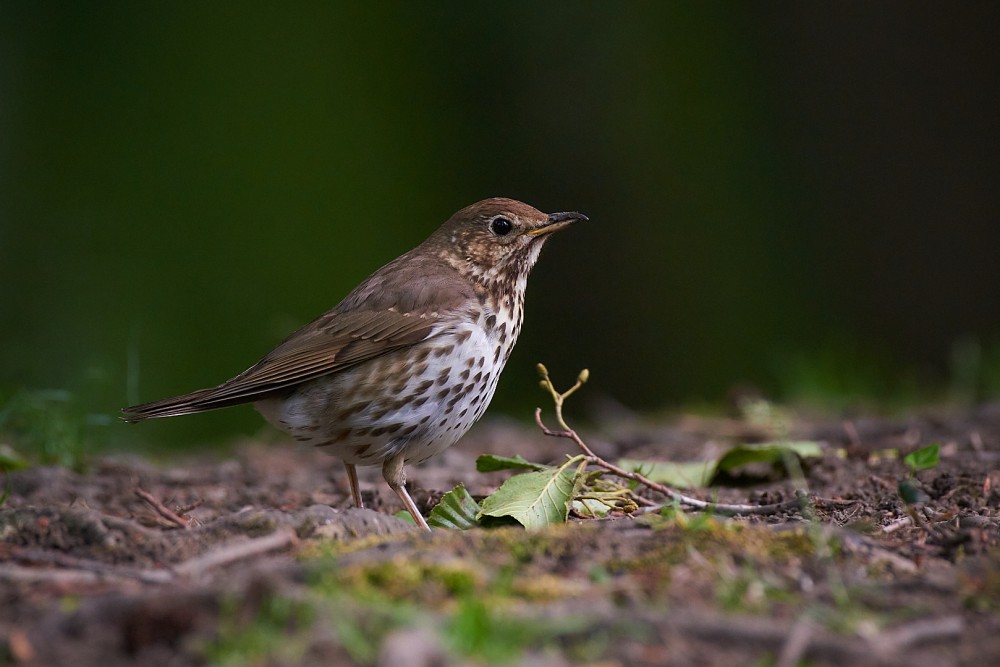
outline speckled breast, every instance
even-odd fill
[[[454,324],[415,346],[392,352],[349,369],[300,385],[289,396],[257,402],[255,407],[270,423],[300,441],[325,448],[348,463],[375,466],[405,448],[407,463],[420,463],[456,443],[483,414],[495,392],[497,382],[520,330],[520,309],[515,307],[508,317],[498,316],[486,308],[477,318]]]

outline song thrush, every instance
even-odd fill
[[[128,422],[194,413],[251,402],[270,423],[301,441],[326,448],[344,462],[355,505],[363,507],[355,466],[381,464],[385,480],[420,526],[428,527],[405,488],[404,464],[421,462],[453,445],[482,416],[494,393],[498,379],[521,330],[526,280],[548,235],[587,217],[577,212],[545,214],[520,201],[493,197],[458,211],[420,245],[373,273],[331,310],[292,334],[256,364],[219,386],[124,409],[122,418]]]

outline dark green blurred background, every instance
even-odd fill
[[[0,3],[0,387],[8,399],[22,390],[50,389],[98,422],[124,405],[218,383],[251,364],[290,331],[330,307],[371,271],[419,242],[455,210],[481,198],[503,194],[547,210],[583,210],[592,220],[550,243],[529,287],[525,330],[498,391],[494,412],[512,412],[525,420],[544,397],[535,391],[534,362],[544,359],[559,383],[590,367],[589,397],[642,410],[721,399],[730,387],[746,382],[778,397],[886,398],[924,387],[960,390],[981,399],[1000,388],[1000,237],[998,165],[1000,11],[994,3],[257,3]],[[257,430],[262,422],[249,408],[131,428],[109,422],[99,440],[152,439],[187,443]]]

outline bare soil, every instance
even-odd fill
[[[658,665],[1000,665],[1000,403],[961,411],[925,410],[907,417],[835,419],[793,415],[789,438],[821,441],[824,457],[804,464],[802,481],[770,468],[743,470],[718,487],[689,494],[723,502],[765,504],[789,500],[804,481],[815,502],[778,515],[709,518],[692,513],[621,515],[595,520],[574,517],[567,525],[536,532],[513,528],[423,534],[392,514],[402,509],[372,469],[362,480],[367,510],[352,510],[340,464],[323,453],[284,443],[242,442],[229,457],[201,457],[159,465],[119,454],[95,460],[84,475],[46,466],[6,474],[1,486],[9,493],[0,510],[0,665],[378,664],[395,665],[525,664]],[[618,417],[613,425],[582,433],[599,456],[683,461],[717,456],[733,443],[766,440],[771,434],[746,421],[687,416],[651,421]],[[547,438],[527,425],[495,420],[476,427],[459,445],[410,473],[411,493],[424,510],[460,481],[476,496],[494,491],[508,473],[476,473],[477,454],[517,455],[546,463],[573,452],[569,440]],[[931,443],[941,444],[941,464],[916,474],[913,484],[925,497],[907,506],[897,486],[909,476],[901,456]]]

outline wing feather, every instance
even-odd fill
[[[130,422],[206,411],[259,400],[304,382],[357,365],[391,352],[409,347],[446,332],[443,319],[476,300],[473,284],[464,279],[456,280],[456,269],[434,253],[423,252],[419,247],[383,267],[355,288],[337,307],[293,333],[255,365],[219,386],[124,409],[123,419]]]
[[[414,345],[433,336],[441,323],[439,313],[415,314],[400,314],[392,309],[377,312],[331,313],[298,331],[252,367],[219,386],[124,409],[123,418],[128,421],[193,413],[254,401],[291,386],[333,373],[393,351]]]

